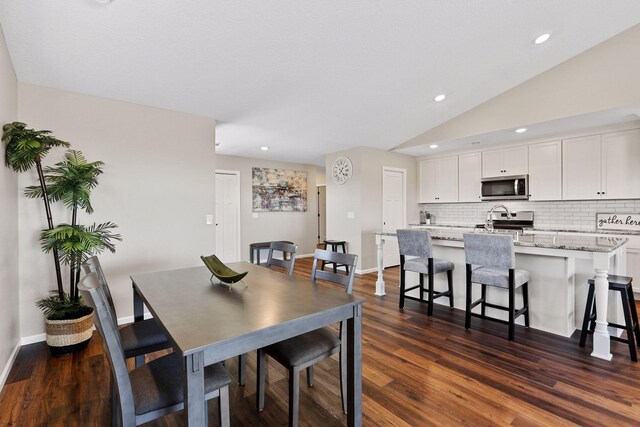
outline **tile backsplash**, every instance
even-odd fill
[[[432,223],[444,225],[473,225],[483,223],[489,210],[497,204],[503,204],[513,211],[534,210],[534,227],[541,229],[565,229],[585,231],[594,231],[596,226],[596,213],[640,213],[640,199],[630,199],[632,200],[548,201],[544,202],[520,201],[503,201],[472,203],[428,204],[420,204],[419,209],[429,211],[433,216]]]

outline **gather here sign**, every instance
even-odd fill
[[[622,214],[598,213],[596,216],[596,230],[613,230],[636,231],[640,231],[640,214]]]

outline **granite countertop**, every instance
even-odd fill
[[[636,231],[620,230],[590,230],[568,229],[560,229],[538,228],[525,229],[525,232],[535,232],[558,233],[574,233],[587,234],[610,235],[619,235],[640,236],[640,232]],[[433,224],[428,225],[424,224],[413,223],[408,225],[411,227],[441,228],[454,229],[471,229],[476,228],[476,224],[463,225]]]
[[[611,252],[627,243],[629,239],[610,236],[564,235],[536,234],[521,234],[517,235],[512,231],[500,231],[495,234],[504,235],[513,235],[515,246],[545,248],[549,249],[568,250],[592,252]],[[472,227],[449,226],[451,227],[432,228],[431,232],[431,236],[433,240],[462,241],[464,232],[460,229]],[[397,233],[375,233],[379,235],[394,236]],[[480,233],[486,233],[486,231],[477,231]]]

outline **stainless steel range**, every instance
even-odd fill
[[[510,212],[510,218],[508,212],[490,211],[490,215],[487,219],[488,223],[492,223],[495,230],[508,230],[521,231],[533,228],[534,218],[534,211],[528,211]],[[487,223],[476,225],[477,228],[486,228]]]

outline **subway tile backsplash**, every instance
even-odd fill
[[[596,226],[596,213],[640,213],[640,199],[627,200],[579,201],[543,201],[539,202],[527,201],[514,201],[470,203],[428,204],[419,204],[420,210],[426,210],[432,214],[432,223],[443,225],[473,225],[483,223],[489,210],[497,204],[503,204],[513,211],[534,210],[534,227],[541,229],[567,229],[585,231],[594,231]]]

